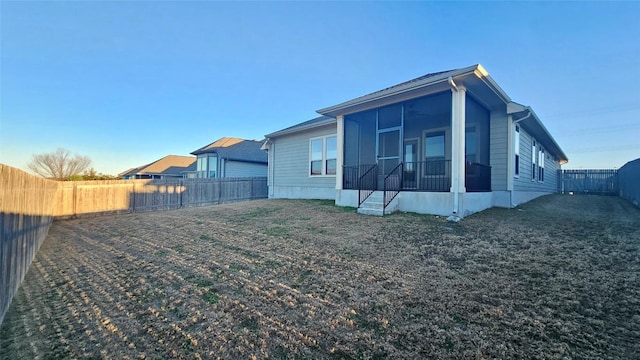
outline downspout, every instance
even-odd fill
[[[454,189],[453,198],[453,215],[458,217],[459,205],[459,193],[458,188],[459,182],[458,171],[451,171],[454,173],[453,182],[452,184]],[[457,93],[460,91],[451,76],[447,79],[452,88]],[[452,101],[456,109],[455,114],[457,114],[459,110],[459,106],[457,102],[457,98],[452,97]],[[454,115],[452,112],[452,116]]]
[[[273,198],[273,194],[274,174],[275,176],[274,167],[275,144],[271,138],[266,138],[265,143],[266,146],[263,145],[262,150],[267,151],[267,186],[268,190],[267,194],[268,198]]]
[[[269,152],[268,157],[268,168],[270,168],[271,176],[271,186],[268,186],[268,198],[272,198],[274,197],[275,181],[275,143],[271,140],[273,139],[268,140],[270,144],[268,152]],[[269,157],[270,157],[272,161],[270,163],[269,161]]]
[[[532,115],[532,111],[529,109],[527,109],[528,114],[518,120],[514,120],[513,123],[513,124],[517,124],[527,119]],[[513,199],[514,193],[513,195],[514,190],[513,186],[512,188],[509,192],[510,196],[510,206],[515,207],[515,205]]]

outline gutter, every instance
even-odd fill
[[[527,119],[527,118],[531,117],[532,113],[531,109],[529,108],[527,108],[527,115],[517,120],[513,121],[514,124],[516,124],[522,121]]]

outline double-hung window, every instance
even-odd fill
[[[329,136],[315,138],[310,140],[310,154],[309,152],[310,164],[309,171],[310,176],[317,176],[336,175],[337,156],[337,139],[335,135]]]
[[[536,160],[537,156],[536,145],[536,141],[532,139],[532,143],[531,162],[531,177],[532,181],[537,179],[536,178],[537,167]]]
[[[520,154],[520,128],[516,124],[515,129],[514,143],[515,163],[514,174],[515,176],[519,176]]]
[[[545,150],[540,147],[538,153],[538,181],[542,182],[543,180],[544,182],[544,151]]]

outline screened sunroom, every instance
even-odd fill
[[[452,91],[443,92],[417,98],[344,116],[344,144],[343,190],[357,190],[361,189],[382,190],[390,186],[398,186],[401,191],[447,192],[451,190],[452,169],[451,162],[453,150],[452,139]],[[491,191],[491,169],[489,165],[489,126],[490,112],[482,106],[468,94],[465,94],[465,129],[464,140],[465,162],[465,185],[468,192]]]

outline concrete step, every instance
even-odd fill
[[[360,214],[374,216],[383,216],[383,213],[382,208],[371,208],[361,207],[357,209],[357,213]]]
[[[361,204],[357,211],[358,213],[368,215],[381,216],[389,214],[398,211],[398,201],[397,196],[383,211],[384,203],[384,191],[376,191],[368,197],[363,204]]]
[[[363,204],[361,204],[356,213],[367,215],[379,216],[383,216],[383,208],[384,196],[382,191],[376,191],[367,198]]]

